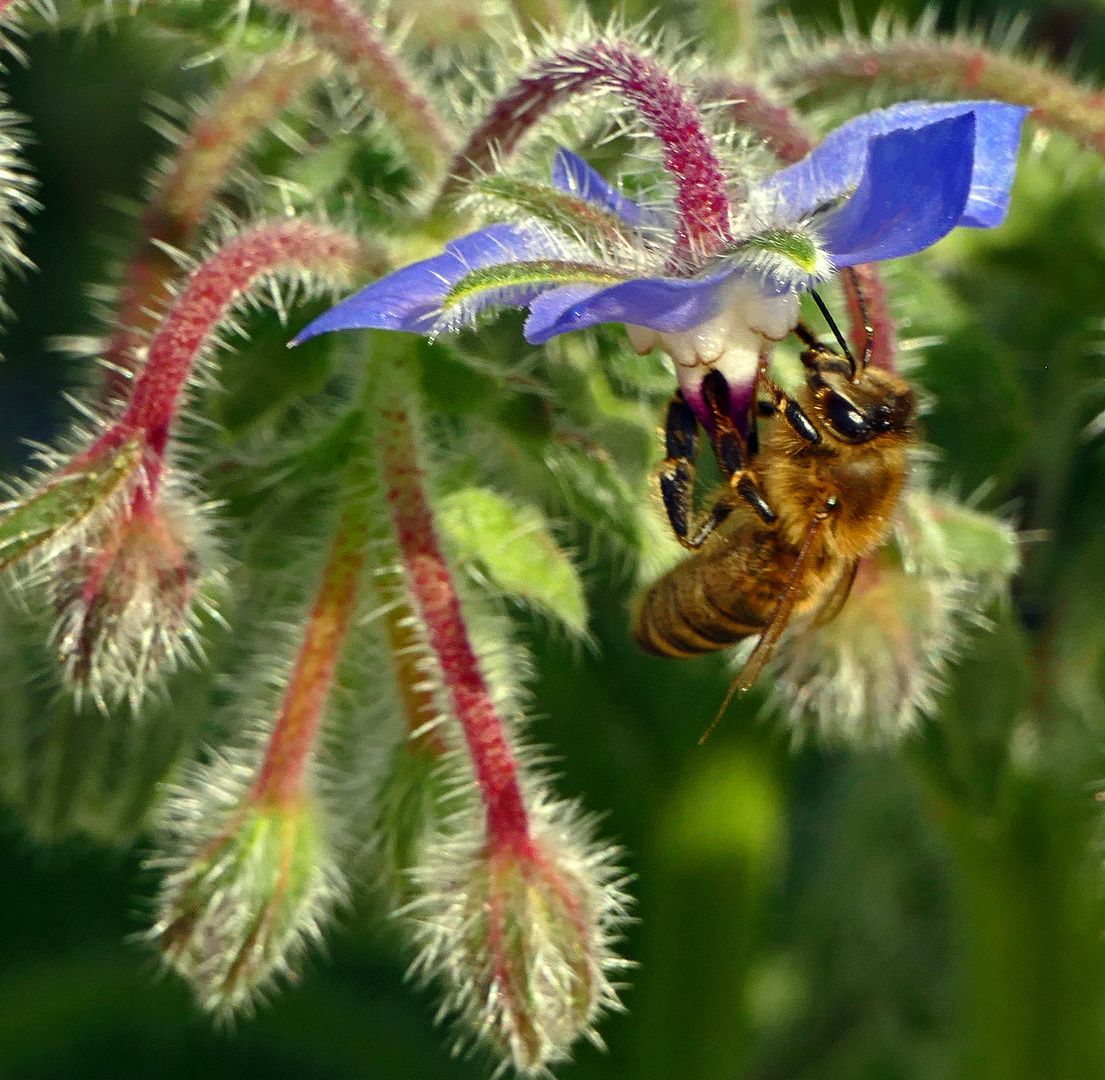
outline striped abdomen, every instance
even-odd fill
[[[656,581],[645,593],[636,614],[633,635],[642,648],[655,654],[685,657],[715,651],[763,631],[791,573],[797,553],[780,540],[776,529],[743,519],[735,528],[721,528],[702,548]]]

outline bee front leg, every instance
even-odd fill
[[[781,414],[784,420],[797,435],[812,445],[819,444],[822,440],[822,435],[799,404],[792,398],[761,369],[759,377],[759,385],[770,397],[770,403],[760,403],[766,407],[768,412]]]
[[[659,470],[660,491],[671,527],[680,543],[693,551],[699,547],[728,514],[733,507],[719,500],[702,524],[692,528],[693,499],[699,449],[698,420],[681,393],[677,393],[669,404],[665,425],[666,457]]]
[[[715,428],[714,447],[719,466],[734,493],[756,511],[765,523],[774,523],[778,518],[767,502],[751,467],[747,443],[733,422],[729,410],[730,399],[728,386],[720,372],[711,371],[704,380],[702,386],[704,399],[713,416]],[[716,527],[732,511],[732,505],[720,499],[713,512],[722,512]]]

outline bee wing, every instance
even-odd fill
[[[817,514],[804,540],[795,563],[757,644],[734,680],[718,713],[699,741],[700,746],[717,725],[736,692],[744,692],[751,688],[774,651],[782,634],[789,622],[798,598],[796,586],[813,549],[813,545],[838,503],[833,496]],[[847,586],[838,602],[842,605],[851,587],[855,568],[844,576]],[[837,586],[830,595],[830,604],[838,611]]]
[[[846,569],[815,613],[811,626],[818,627],[825,625],[833,620],[840,612],[848,598],[855,580],[858,568],[858,559]]]
[[[741,691],[750,690],[773,653],[794,611],[794,605],[798,600],[798,585],[813,548],[813,543],[821,533],[833,510],[833,506],[827,506],[815,516],[787,581],[755,648],[738,673],[735,682],[736,689]],[[848,577],[848,589],[852,587],[852,573]]]

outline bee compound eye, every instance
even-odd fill
[[[874,436],[877,430],[865,413],[845,397],[834,391],[830,391],[821,401],[822,412],[827,422],[840,437],[850,442],[861,442]]]

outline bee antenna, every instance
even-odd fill
[[[857,377],[857,363],[845,339],[824,302],[816,290],[811,288],[809,291],[830,329],[843,354],[850,364],[852,381]]]
[[[852,291],[858,306],[865,334],[865,340],[861,366],[866,369],[870,361],[874,344],[874,333],[869,314],[866,298],[862,289],[858,273],[854,267],[848,267],[845,271],[852,286]]]
[[[728,708],[740,685],[743,672],[739,672],[731,684],[723,702],[719,710],[710,724],[698,741],[698,745],[702,746],[718,725]]]

